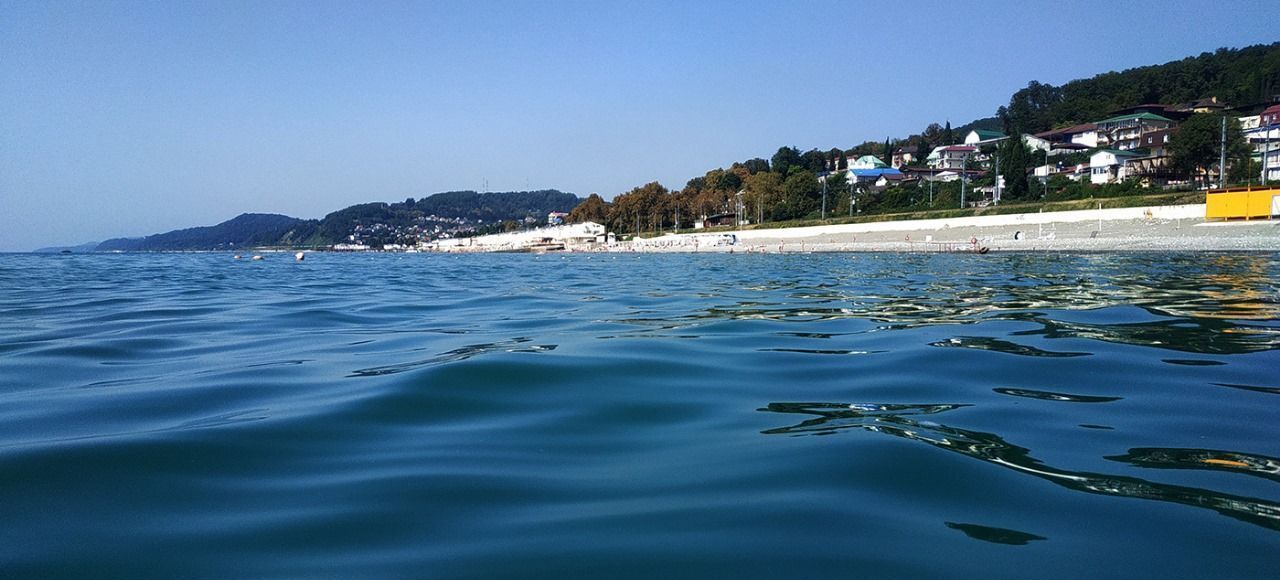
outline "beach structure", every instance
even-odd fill
[[[1207,191],[1205,216],[1207,220],[1261,219],[1273,219],[1280,218],[1280,187],[1244,187],[1213,190]]]
[[[466,238],[456,238],[438,241],[431,249],[439,251],[466,252],[522,252],[529,251],[588,248],[592,246],[606,244],[608,236],[605,226],[594,222],[578,223]]]

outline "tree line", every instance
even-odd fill
[[[594,221],[622,234],[689,228],[698,217],[742,211],[740,218],[756,222],[809,219],[827,216],[959,207],[962,184],[920,181],[873,192],[850,185],[844,174],[848,160],[871,154],[890,164],[894,151],[913,146],[916,165],[936,147],[961,142],[970,129],[995,129],[1013,136],[981,153],[999,159],[999,166],[990,161],[983,167],[987,173],[964,184],[972,188],[993,185],[996,174],[1005,178],[1001,199],[1011,201],[1069,199],[1141,193],[1145,189],[1133,183],[1095,186],[1058,177],[1042,182],[1027,175],[1045,160],[1041,153],[1029,150],[1018,135],[1100,120],[1116,110],[1147,103],[1179,104],[1210,96],[1237,105],[1265,102],[1280,91],[1280,43],[1236,49],[1223,49],[1169,63],[1102,74],[1057,86],[1033,81],[1012,95],[1008,104],[998,108],[995,115],[953,129],[949,121],[932,124],[904,138],[867,141],[848,149],[812,149],[803,152],[792,146],[780,147],[770,159],[754,158],[711,170],[687,181],[683,188],[672,190],[655,181],[617,195],[610,204],[594,193],[570,212],[570,222]],[[1169,144],[1173,171],[1190,179],[1206,175],[1217,164],[1223,113],[1197,114],[1183,122]],[[1234,116],[1227,115],[1228,179],[1240,182],[1259,172]],[[1059,161],[1072,165],[1088,159],[1078,154]]]

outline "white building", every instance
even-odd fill
[[[877,169],[890,167],[884,161],[877,157],[872,155],[864,155],[848,163],[848,169]]]
[[[1107,147],[1115,150],[1126,151],[1139,148],[1141,136],[1150,132],[1171,128],[1176,124],[1170,119],[1151,113],[1144,112],[1109,118],[1097,123],[1099,142],[1104,142]]]
[[[436,245],[437,249],[445,251],[520,251],[539,245],[562,244],[567,248],[571,247],[605,243],[606,227],[593,221],[572,224],[547,227],[497,234],[439,241]]]
[[[1129,175],[1126,167],[1128,160],[1139,156],[1133,152],[1104,149],[1093,154],[1090,158],[1090,181],[1094,184],[1103,184],[1125,180]]]
[[[1273,105],[1254,118],[1258,119],[1246,125],[1246,118],[1241,118],[1242,125],[1245,137],[1253,149],[1253,157],[1261,166],[1261,177],[1268,182],[1280,182],[1280,105]]]
[[[942,169],[964,169],[965,159],[975,154],[977,150],[977,147],[962,145],[953,145],[935,148],[930,154],[927,159],[928,164],[931,168]]]
[[[996,143],[1008,137],[999,131],[974,129],[969,132],[962,143],[967,146],[978,146]]]

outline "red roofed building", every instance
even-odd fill
[[[1267,108],[1261,114],[1261,126],[1268,126],[1276,124],[1280,124],[1280,103]]]

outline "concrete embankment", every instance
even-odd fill
[[[994,251],[1124,251],[1147,250],[1190,251],[1280,251],[1280,221],[1206,222],[1204,204],[1179,205],[999,215],[732,231],[737,241],[733,246],[714,246],[706,243],[714,234],[682,234],[642,240],[625,249],[630,251],[725,252],[895,251],[917,252],[968,251],[981,247]]]

